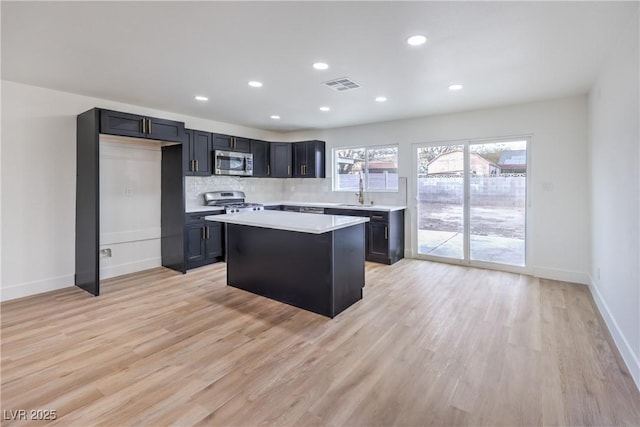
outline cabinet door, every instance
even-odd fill
[[[211,165],[212,161],[211,146],[211,133],[199,131],[194,131],[191,148],[191,157],[194,162],[194,171],[192,175],[208,176],[212,174],[212,169]]]
[[[325,178],[325,141],[310,141],[307,145],[307,158],[306,177]]]
[[[205,252],[203,239],[205,231],[204,222],[199,222],[185,226],[186,244],[185,252],[187,265],[204,260],[205,258]]]
[[[246,153],[250,153],[251,151],[251,140],[247,138],[235,137],[233,137],[232,147],[232,151],[234,151]]]
[[[247,138],[236,137],[227,135],[219,134],[213,134],[212,139],[212,145],[214,150],[222,150],[239,152],[250,153],[251,151],[251,140]]]
[[[369,234],[367,255],[376,258],[388,258],[388,226],[386,223],[370,222],[368,228]]]
[[[147,134],[147,138],[169,141],[181,141],[184,130],[184,123],[169,120],[149,117],[147,120],[146,130]]]
[[[293,177],[325,178],[325,143],[322,141],[313,140],[313,141],[294,142],[294,150],[293,154],[294,170]]]
[[[307,142],[297,142],[293,144],[293,163],[294,167],[293,176],[296,177],[305,177],[305,167],[307,167]]]
[[[144,117],[137,115],[107,110],[101,110],[100,115],[100,133],[134,137],[145,137],[145,133],[143,131],[143,121]]]
[[[228,135],[216,134],[212,134],[212,146],[213,150],[221,150],[232,151],[232,137]]]
[[[223,254],[222,235],[222,224],[218,222],[212,221],[205,221],[205,238],[204,242],[205,250],[205,255],[206,259],[213,259],[222,255]]]
[[[271,177],[284,178],[291,177],[292,171],[291,172],[292,152],[292,144],[288,143],[270,143],[270,161]]]
[[[267,177],[270,175],[269,154],[269,143],[265,141],[255,140],[251,140],[251,152],[253,155],[253,177]]]
[[[192,150],[193,142],[193,135],[194,131],[189,129],[185,129],[185,133],[183,145],[183,150],[187,152],[186,156],[183,156],[183,168],[184,174],[190,176],[195,174],[194,172],[195,164],[193,161],[193,148]]]

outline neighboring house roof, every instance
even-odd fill
[[[506,169],[514,169],[516,168],[521,169],[526,168],[526,150],[504,150],[501,154],[498,164],[501,168]]]
[[[368,165],[369,169],[397,169],[397,163],[393,161],[383,161],[385,160],[373,161],[373,160],[368,162]]]
[[[444,153],[439,155],[429,162],[427,165],[428,166],[446,157],[449,157],[454,155],[458,156],[463,155],[463,150],[456,150],[450,152]],[[470,153],[471,157],[481,162],[491,166],[497,167],[499,166],[476,153]]]

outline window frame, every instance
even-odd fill
[[[364,188],[363,192],[376,193],[398,193],[400,190],[399,180],[400,172],[399,162],[400,154],[400,146],[397,142],[396,144],[366,145],[348,146],[336,147],[332,148],[332,176],[333,180],[332,187],[332,192],[348,192],[359,191],[352,189],[343,189],[337,188],[339,181],[338,177],[337,158],[337,151],[342,150],[350,150],[363,149],[364,151],[365,170],[363,178]],[[369,189],[369,169],[368,164],[369,162],[367,154],[370,150],[381,149],[386,149],[389,148],[395,148],[397,152],[396,157],[398,180],[398,186],[394,189]]]

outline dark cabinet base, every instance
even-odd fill
[[[370,217],[370,222],[366,223],[366,260],[373,262],[382,263],[390,265],[404,258],[404,209],[389,212],[383,211],[356,210],[332,208],[325,208],[325,214]]]
[[[218,222],[212,221],[205,221],[203,218],[209,214],[205,213],[191,213],[185,215],[186,223],[184,227],[184,246],[185,266],[187,270],[218,262],[224,260],[223,241],[223,233],[224,225]]]
[[[364,285],[364,223],[322,234],[311,234],[231,224],[227,224],[227,284],[234,287],[330,317],[335,316],[362,298],[362,289]]]

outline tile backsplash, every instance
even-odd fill
[[[276,201],[341,203],[357,203],[357,197],[355,192],[333,192],[331,178],[254,178],[223,176],[200,177],[188,176],[185,179],[185,206],[187,210],[203,205],[203,193],[211,191],[228,190],[244,191],[248,202],[262,203]],[[407,177],[399,177],[399,192],[365,192],[365,204],[390,205],[407,205]]]

